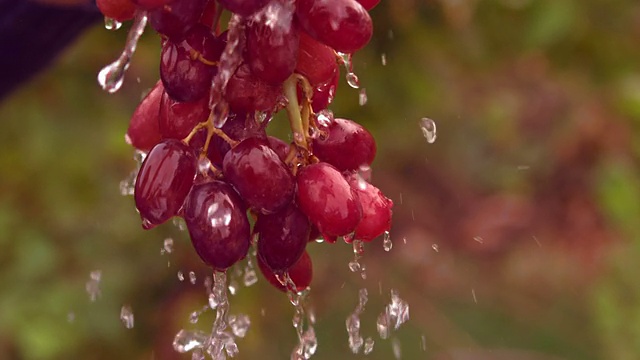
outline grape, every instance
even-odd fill
[[[392,212],[393,202],[385,196],[379,189],[360,178],[355,174],[350,174],[347,178],[351,186],[357,192],[363,211],[363,215],[362,219],[355,229],[355,233],[353,238],[367,242],[372,240],[390,229],[391,225]]]
[[[206,121],[209,114],[208,99],[206,96],[194,102],[179,102],[174,100],[165,92],[162,97],[159,115],[159,130],[163,138],[167,138],[182,139],[189,135],[194,126],[201,122]]]
[[[344,236],[354,231],[362,216],[362,209],[356,194],[342,175],[336,168],[326,163],[321,162],[304,167],[298,171],[297,178],[298,191],[297,198],[300,209],[304,212],[323,235],[332,236]]]
[[[272,85],[264,82],[259,79],[251,72],[248,64],[243,63],[236,71],[228,83],[226,90],[225,97],[232,111],[247,113],[257,111],[272,111],[278,103],[282,91],[280,86]]]
[[[259,79],[268,83],[277,85],[282,83],[292,74],[296,64],[296,55],[298,51],[299,33],[292,23],[293,6],[287,6],[279,1],[275,0],[268,5],[276,15],[263,21],[253,20],[246,28],[246,60],[252,73]]]
[[[239,196],[230,185],[221,181],[211,181],[195,185],[187,198],[184,209],[184,218],[194,248],[203,261],[217,270],[223,271],[245,257],[250,245],[250,227],[246,212],[246,208]]]
[[[160,104],[164,88],[161,81],[158,81],[137,107],[133,114],[125,137],[128,144],[142,151],[148,151],[154,146],[161,141],[161,135],[159,129],[159,116]]]
[[[244,16],[248,16],[253,14],[259,10],[267,4],[270,0],[218,0],[221,5],[232,12]]]
[[[138,6],[144,9],[149,10],[163,6],[170,3],[176,0],[130,0]]]
[[[183,35],[194,25],[198,22],[202,14],[207,0],[174,0],[162,6],[149,11],[148,17],[151,27],[159,33],[166,36],[174,41],[178,41],[182,39]]]
[[[281,161],[285,162],[289,154],[290,148],[289,144],[286,143],[280,139],[276,137],[270,136],[268,136],[267,139],[269,146],[277,154]]]
[[[225,134],[233,140],[240,141],[253,136],[263,138],[266,136],[265,130],[258,125],[251,115],[245,114],[230,113],[227,120],[221,129]],[[215,134],[212,138],[208,151],[208,158],[217,167],[222,168],[222,164],[224,157],[231,148],[230,144],[220,137]]]
[[[149,229],[164,222],[178,213],[193,183],[196,172],[197,164],[196,156],[192,148],[178,140],[170,139],[160,143],[151,150],[145,159],[140,169],[135,183],[134,194],[135,203],[142,219],[144,228]]]
[[[291,204],[280,211],[272,214],[258,216],[254,231],[258,233],[258,255],[271,270],[278,271],[284,271],[293,265],[303,253],[309,238],[310,230],[309,219],[293,204]]]
[[[96,0],[96,4],[97,6],[104,16],[113,19],[117,21],[122,22],[132,19],[134,15],[136,7],[130,0]]]
[[[187,102],[195,101],[204,97],[209,93],[212,79],[218,68],[212,64],[219,59],[222,48],[222,44],[218,41],[207,27],[197,24],[186,36],[185,40],[178,43],[172,42],[171,40],[165,41],[162,47],[160,69],[160,75],[168,95],[176,101]]]
[[[253,210],[265,214],[274,212],[284,207],[292,200],[295,189],[294,179],[284,163],[279,159],[277,154],[269,147],[267,140],[255,137],[251,137],[244,140],[234,147],[225,155],[223,163],[223,170],[225,177],[234,187],[246,202]]]
[[[295,72],[305,76],[310,83],[314,87],[327,82],[334,77],[338,70],[338,65],[336,59],[336,55],[333,49],[315,40],[303,32],[300,32],[299,39],[299,44]]]
[[[312,108],[314,112],[319,112],[327,108],[329,104],[333,101],[338,84],[339,70],[338,72],[337,67],[332,78],[326,82],[321,84],[317,85],[314,90],[312,99]]]
[[[379,4],[380,0],[356,0],[368,11],[372,9]]]
[[[356,0],[298,0],[296,6],[296,13],[300,26],[310,35],[319,41],[342,53],[352,53],[364,47],[369,41],[373,33],[372,21],[367,11]]]
[[[295,291],[298,292],[302,291],[310,285],[313,275],[312,263],[310,257],[305,250],[296,263],[291,266],[287,271],[291,280],[295,285]],[[286,287],[280,283],[272,270],[266,265],[262,259],[258,257],[257,259],[258,267],[269,283],[281,291],[286,291]]]
[[[321,160],[329,163],[337,168],[341,171],[356,170],[363,165],[370,165],[375,157],[376,151],[376,146],[375,141],[370,133],[362,126],[350,120],[344,119],[336,118],[319,128],[326,133],[326,136],[320,136],[313,139],[313,153]]]

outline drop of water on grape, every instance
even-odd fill
[[[89,296],[91,302],[95,302],[101,295],[100,285],[102,272],[99,270],[95,270],[90,273],[90,280],[86,283],[85,288]]]
[[[104,19],[105,29],[112,31],[118,30],[121,28],[122,24],[122,23],[116,20],[111,18],[105,17]]]
[[[365,88],[362,88],[359,93],[359,104],[360,106],[364,106],[367,103],[368,99],[367,95],[366,90]]]
[[[420,127],[422,131],[424,136],[429,144],[431,144],[435,142],[437,136],[436,129],[436,125],[434,121],[432,119],[428,118],[422,118],[420,121]]]
[[[121,309],[120,316],[120,318],[124,325],[127,329],[130,329],[134,327],[134,315],[130,306],[128,305],[123,305]]]
[[[178,280],[182,282],[183,280],[184,282],[184,275],[182,271],[178,271],[177,274]]]
[[[385,231],[384,234],[383,243],[383,247],[386,252],[388,252],[392,249],[393,245],[390,235],[389,231]]]

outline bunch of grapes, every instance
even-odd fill
[[[134,199],[145,229],[150,229],[176,216],[184,219],[194,248],[203,261],[217,271],[224,271],[246,256],[253,242],[256,248],[259,268],[272,285],[282,290],[300,291],[308,287],[312,277],[311,259],[305,250],[308,243],[319,238],[333,244],[340,237],[348,242],[369,242],[390,229],[392,202],[361,176],[361,170],[370,167],[376,152],[376,142],[367,130],[352,120],[336,118],[326,109],[333,99],[337,85],[342,54],[351,54],[365,46],[372,36],[372,21],[368,13],[380,0],[97,0],[97,4],[106,17],[122,22],[144,13],[152,27],[162,38],[160,79],[135,110],[125,138],[131,145],[146,154],[135,181]],[[266,131],[274,113],[286,109],[292,133],[290,143],[269,135]],[[226,11],[232,15],[226,27],[219,22]]]

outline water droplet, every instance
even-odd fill
[[[439,245],[437,244],[432,244],[432,248],[435,252],[439,252]]]
[[[173,245],[174,243],[172,238],[166,238],[163,243],[163,247],[161,250],[161,254],[170,253],[172,253],[173,249]]]
[[[201,314],[199,311],[194,311],[190,314],[189,321],[189,322],[193,324],[197,323]]]
[[[381,56],[381,62],[383,66],[386,66],[387,64],[386,52],[385,54],[384,52]]]
[[[95,270],[90,273],[90,280],[86,283],[85,288],[88,294],[91,302],[95,302],[101,295],[100,285],[101,279],[101,270]]]
[[[358,298],[358,304],[355,309],[353,313],[348,316],[345,323],[347,332],[349,337],[348,340],[350,349],[354,354],[358,354],[360,350],[364,343],[364,340],[360,334],[360,330],[361,326],[360,321],[360,315],[364,312],[366,304],[368,300],[368,292],[366,288],[359,289]]]
[[[401,353],[401,348],[399,340],[397,338],[393,338],[395,339],[392,339],[392,347],[395,359],[401,359],[402,354]]]
[[[248,316],[244,314],[240,314],[236,316],[233,315],[229,316],[229,324],[231,328],[234,335],[241,338],[245,337],[246,334],[250,326],[250,320]]]
[[[473,236],[473,240],[481,244],[483,244],[483,238],[479,236],[475,236],[474,238]]]
[[[360,165],[357,172],[358,178],[358,186],[361,190],[365,190],[367,185],[366,182],[371,181],[372,171],[370,166],[366,164],[361,164],[363,165]]]
[[[180,353],[188,352],[197,348],[201,348],[205,345],[209,338],[209,335],[201,331],[192,331],[180,330],[176,335],[173,342],[173,346],[174,350]]]
[[[98,82],[103,89],[109,93],[115,93],[120,89],[123,83],[125,73],[128,68],[139,39],[143,32],[147,22],[146,12],[138,12],[131,28],[128,34],[124,49],[119,58],[112,63],[104,67],[98,74]]]
[[[423,335],[421,337],[421,347],[423,351],[426,351],[427,346],[426,343],[426,337],[427,336]]]
[[[185,220],[180,217],[174,217],[172,221],[173,225],[177,227],[180,231],[185,231],[187,230]]]
[[[354,260],[350,262],[349,263],[348,265],[351,272],[356,272],[360,270],[361,266],[359,262],[355,260]]]
[[[205,360],[205,356],[201,349],[196,349],[192,352],[192,356],[191,360]]]
[[[393,245],[392,240],[391,240],[389,231],[386,231],[384,232],[383,247],[386,252],[388,252],[392,249]]]
[[[365,88],[362,88],[359,93],[359,104],[360,106],[364,106],[367,103],[368,99],[367,95],[366,90]]]
[[[437,136],[436,129],[436,125],[434,121],[432,119],[428,118],[422,118],[420,121],[420,127],[422,131],[424,136],[429,144],[431,144],[435,142]]]
[[[348,72],[346,75],[346,80],[349,86],[355,89],[357,89],[360,87],[359,80],[358,76],[354,73],[352,72]]]
[[[120,29],[122,25],[122,23],[116,20],[111,18],[105,17],[104,19],[105,29],[113,31]]]
[[[229,282],[228,288],[229,292],[232,296],[236,295],[236,294],[239,289],[239,285],[235,279],[231,279]]]
[[[177,274],[178,280],[182,282],[183,280],[184,282],[184,275],[182,271],[178,271]]]
[[[248,261],[244,271],[243,282],[246,287],[252,286],[254,284],[258,281],[258,278],[255,269],[254,269],[251,261]]]
[[[370,354],[373,350],[375,342],[374,341],[371,337],[367,337],[364,344],[364,354],[366,355]]]
[[[196,274],[192,271],[190,272],[189,273],[189,279],[191,284],[195,284],[197,279],[196,276]]]
[[[130,329],[134,327],[134,315],[130,306],[128,305],[123,305],[121,309],[120,315],[120,319],[123,323],[126,328]]]

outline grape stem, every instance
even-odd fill
[[[283,87],[284,94],[287,99],[286,109],[295,144],[303,149],[308,150],[307,138],[308,130],[308,118],[307,121],[307,128],[305,129],[301,115],[300,108],[297,97],[297,86],[298,78],[293,74],[284,82]]]

